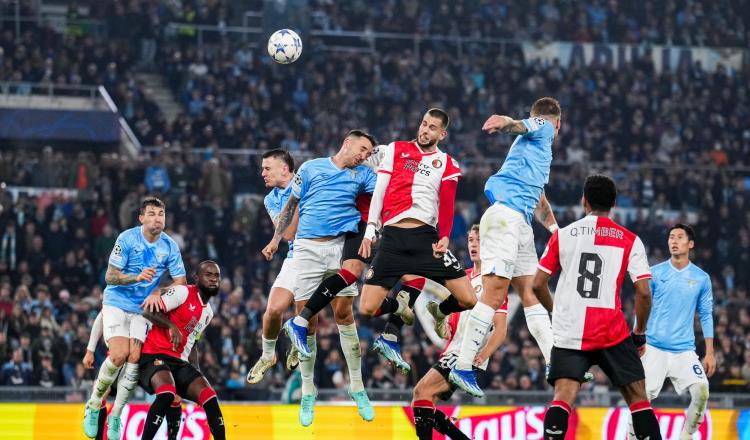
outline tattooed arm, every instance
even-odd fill
[[[482,128],[482,130],[492,133],[499,131],[506,134],[519,135],[525,134],[529,131],[522,121],[516,120],[507,116],[501,115],[492,115],[485,123]]]
[[[542,192],[540,199],[534,213],[536,219],[540,223],[547,229],[551,232],[554,232],[558,228],[557,223],[552,210],[551,206],[548,201],[544,192]]]
[[[300,200],[293,194],[291,194],[288,200],[278,217],[274,235],[270,243],[264,248],[262,252],[266,259],[270,261],[278,248],[279,243],[285,231],[292,223]]]
[[[156,273],[155,268],[146,268],[139,274],[124,274],[122,270],[110,264],[107,269],[105,276],[105,282],[109,285],[125,285],[132,284],[143,281],[151,281]]]

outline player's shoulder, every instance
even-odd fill
[[[710,280],[710,275],[705,271],[701,268],[692,262],[690,264],[690,269],[693,275],[696,275],[706,279]]]
[[[160,240],[164,242],[168,245],[171,247],[169,248],[178,249],[179,252],[179,247],[175,240],[165,232],[163,230],[160,235]]]
[[[652,273],[665,271],[670,269],[671,267],[669,260],[665,260],[665,261],[658,263],[650,267]]]
[[[141,226],[137,226],[130,228],[123,231],[118,235],[118,240],[125,240],[130,241],[134,240],[138,238],[139,234],[141,234]]]
[[[174,284],[176,285],[169,286],[166,291],[164,295],[176,294],[182,296],[187,296],[192,294],[194,289],[198,289],[196,285],[190,285]]]

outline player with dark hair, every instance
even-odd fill
[[[375,145],[373,137],[362,131],[358,130],[348,133],[339,150],[333,157],[314,159],[303,164],[293,178],[291,194],[278,217],[274,237],[262,252],[268,260],[273,258],[283,234],[287,230],[299,206],[299,223],[295,237],[293,265],[296,275],[294,294],[297,311],[301,311],[327,278],[352,278],[353,274],[342,271],[342,260],[348,235],[357,232],[361,217],[355,202],[359,195],[372,192],[375,185],[375,173],[363,163],[371,154]],[[353,279],[342,279],[338,293],[328,298],[338,327],[342,351],[346,360],[350,379],[350,395],[357,405],[358,412],[365,421],[374,419],[374,411],[367,395],[362,378],[360,344],[352,308],[357,289],[351,285]],[[296,348],[303,380],[299,422],[305,427],[313,423],[316,392],[312,379],[316,352],[314,321],[297,316],[283,323],[285,331]]]
[[[218,293],[221,278],[218,263],[207,259],[199,264],[195,276],[196,284],[172,286],[159,290],[164,313],[144,312],[144,316],[156,325],[149,333],[143,346],[142,354],[139,362],[140,372],[139,384],[148,392],[156,395],[155,401],[151,404],[144,425],[142,439],[147,440],[153,439],[176,396],[180,396],[197,403],[204,409],[209,427],[215,440],[225,440],[225,425],[216,393],[199,369],[196,343],[210,323],[214,313],[208,301]]]
[[[671,258],[652,267],[651,289],[653,294],[653,306],[646,330],[646,351],[641,360],[645,371],[647,396],[650,401],[658,397],[666,378],[670,379],[676,391],[680,394],[687,390],[690,396],[690,401],[679,439],[690,439],[702,423],[709,395],[709,378],[714,374],[716,367],[713,343],[713,296],[710,276],[690,261],[690,251],[695,247],[695,233],[689,225],[678,223],[670,228],[668,234],[668,245]],[[697,311],[699,316],[706,348],[705,358],[702,366],[695,349],[694,318]],[[631,420],[629,436],[635,439]]]
[[[138,380],[138,360],[151,323],[142,316],[143,309],[161,310],[161,303],[157,288],[164,273],[168,271],[175,284],[186,285],[185,270],[178,245],[163,231],[166,221],[165,204],[157,197],[145,197],[141,204],[139,219],[142,225],[126,230],[119,235],[111,252],[105,277],[107,285],[104,291],[102,311],[103,323],[103,336],[109,348],[109,354],[101,366],[89,400],[86,406],[83,425],[85,435],[91,438],[97,437],[99,413],[103,397],[121,370],[115,402],[110,413],[107,437],[112,438],[121,438],[121,424],[120,415],[131,396]]]
[[[262,336],[262,353],[260,357],[247,374],[247,383],[254,384],[260,382],[265,374],[276,362],[275,348],[282,324],[282,315],[289,307],[294,305],[294,288],[297,276],[293,263],[293,240],[298,221],[298,211],[294,216],[290,225],[283,234],[283,238],[288,242],[288,251],[281,268],[272,286],[268,299],[266,309],[263,315]],[[277,149],[265,152],[262,157],[262,177],[266,186],[271,188],[270,192],[264,197],[264,205],[275,227],[277,225],[280,212],[290,197],[292,189],[291,181],[295,171],[293,158],[287,151]],[[296,368],[298,361],[296,352],[293,348],[287,355],[286,366],[290,369]]]
[[[644,246],[639,237],[610,219],[609,214],[615,203],[617,193],[615,184],[608,176],[592,175],[585,180],[583,199],[584,218],[554,232],[540,261],[533,285],[534,293],[546,309],[551,313],[554,339],[548,381],[554,388],[554,399],[544,417],[544,440],[561,440],[565,438],[570,415],[586,371],[593,365],[598,365],[620,391],[630,408],[635,427],[635,437],[639,440],[656,440],[661,438],[658,422],[647,398],[644,370],[638,355],[645,350],[646,337],[645,333],[651,307],[650,272]],[[635,328],[631,333],[622,311],[620,288],[627,271],[635,286]],[[548,284],[552,276],[560,270],[560,275],[553,301]]]
[[[532,293],[532,284],[537,262],[536,249],[531,224],[534,217],[552,233],[558,228],[551,208],[544,194],[544,186],[548,181],[552,156],[552,145],[561,125],[561,111],[559,103],[553,98],[545,97],[533,103],[529,119],[517,120],[507,116],[493,115],[485,123],[482,129],[490,133],[499,132],[517,135],[500,170],[489,178],[485,186],[485,193],[491,205],[482,216],[480,223],[483,295],[473,309],[459,358],[450,375],[450,380],[467,393],[479,397],[485,395],[478,385],[471,366],[477,351],[478,342],[484,338],[496,309],[500,307],[507,297],[511,284],[520,297],[529,331],[538,344],[547,364],[549,364],[552,344],[550,317]],[[445,319],[444,302],[436,314],[438,319]]]
[[[454,439],[469,439],[450,420],[448,416],[434,406],[439,400],[448,400],[457,387],[448,381],[448,376],[457,359],[469,317],[470,311],[451,314],[445,329],[440,331],[448,341],[437,362],[414,387],[412,404],[417,435],[420,440],[432,439],[433,429]],[[491,329],[481,343],[478,353],[472,366],[479,371],[485,371],[492,354],[504,343],[507,327],[507,300],[495,313]],[[468,242],[469,254],[474,266],[466,271],[478,298],[482,295],[480,248],[479,225],[473,225],[468,232]]]

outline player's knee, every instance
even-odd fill
[[[342,325],[346,325],[354,323],[353,310],[349,307],[335,307],[334,310],[334,318],[337,324]]]
[[[476,305],[477,301],[477,299],[475,295],[471,295],[466,297],[459,300],[459,304],[463,307],[467,309],[471,309],[472,308]]]
[[[130,351],[127,357],[127,362],[130,363],[138,363],[140,358],[140,351]]]
[[[120,367],[128,360],[129,354],[129,350],[119,350],[115,351],[111,350],[109,354],[110,361],[116,366]]]
[[[264,316],[269,319],[281,319],[281,317],[288,307],[289,306],[282,306],[281,304],[274,302],[269,302],[267,305],[266,311],[264,312]]]
[[[374,316],[375,312],[377,311],[377,307],[373,304],[370,304],[364,301],[360,301],[359,306],[359,314],[363,316]]]
[[[690,392],[691,398],[698,406],[702,406],[706,404],[709,396],[709,388],[708,383],[703,382],[693,385],[689,388]]]
[[[412,406],[415,401],[424,400],[432,400],[432,396],[428,393],[427,386],[426,388],[420,380],[415,386],[413,390],[413,395]]]

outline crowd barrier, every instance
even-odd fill
[[[228,439],[297,440],[301,439],[370,440],[415,439],[411,408],[401,406],[375,406],[375,421],[368,423],[361,420],[354,406],[347,405],[321,404],[316,407],[314,424],[308,428],[302,428],[298,422],[298,405],[229,404],[222,405]],[[7,440],[22,440],[83,439],[82,426],[83,408],[81,404],[0,404],[0,438]],[[439,408],[455,419],[460,429],[475,440],[529,440],[542,439],[543,421],[545,408],[541,406],[511,407],[447,406]],[[571,417],[567,440],[626,440],[628,413],[627,408],[578,408]],[[709,411],[693,440],[722,439],[735,439],[750,440],[750,411],[715,409]],[[209,439],[210,435],[203,410],[193,405],[184,405],[183,418],[179,440],[198,440]],[[130,404],[123,413],[123,439],[140,439],[148,408],[147,404]],[[684,409],[658,409],[657,413],[664,440],[676,440],[684,423]],[[166,426],[162,426],[156,439],[166,440]],[[445,440],[436,433],[435,439]]]

